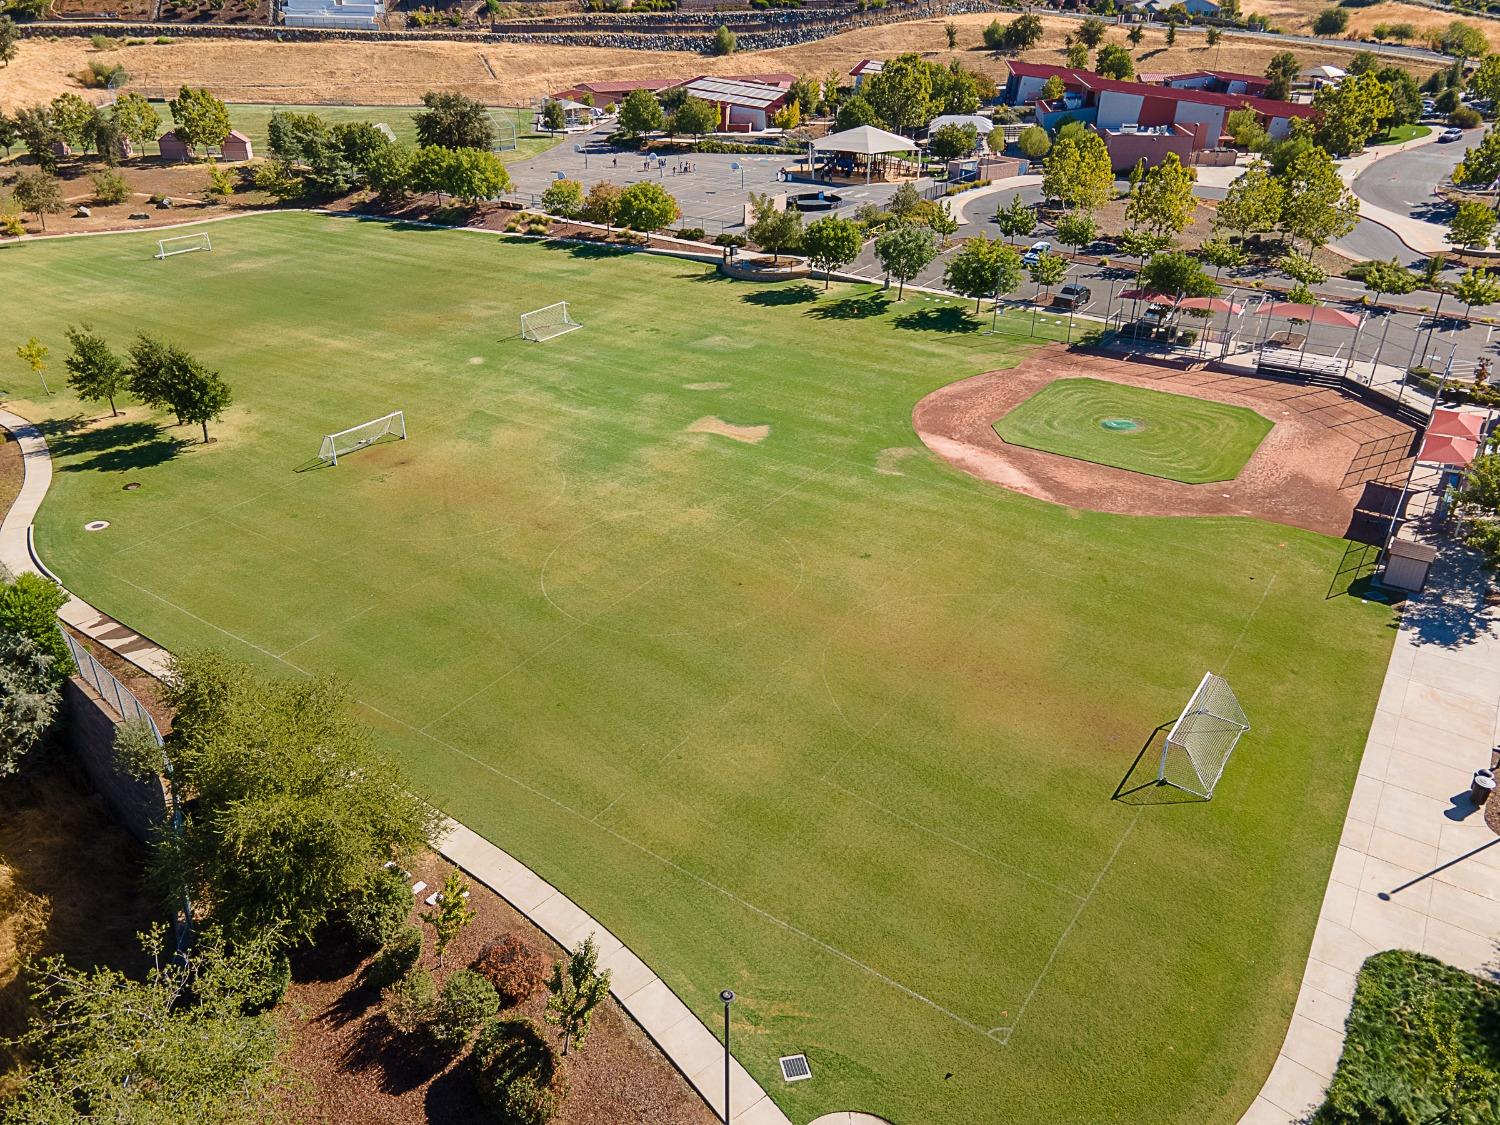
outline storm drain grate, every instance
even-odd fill
[[[786,1082],[792,1082],[810,1079],[812,1075],[806,1056],[802,1054],[797,1054],[780,1058],[779,1063],[783,1077]]]

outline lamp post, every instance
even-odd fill
[[[730,1125],[730,1078],[731,1074],[730,1027],[730,1006],[735,998],[734,991],[725,988],[720,994],[720,998],[724,1005],[724,1106],[723,1119],[724,1125]]]

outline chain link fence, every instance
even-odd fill
[[[142,721],[147,724],[155,737],[158,745],[162,744],[163,739],[155,720],[138,698],[111,673],[68,632],[63,630],[63,637],[80,675],[103,701],[126,721]]]

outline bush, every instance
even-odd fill
[[[1481,113],[1469,106],[1460,106],[1449,114],[1447,120],[1450,125],[1466,130],[1478,127],[1482,122]]]
[[[692,228],[684,227],[675,232],[676,237],[692,241],[701,241],[705,239],[707,233],[701,228]]]
[[[485,944],[472,964],[472,969],[490,983],[496,991],[502,1006],[512,1007],[523,1002],[535,993],[543,982],[549,969],[546,959],[513,934],[506,934]]]
[[[263,955],[248,963],[249,974],[244,992],[243,1005],[246,1014],[254,1015],[274,1008],[284,997],[291,980],[291,965],[287,954],[266,949]]]
[[[536,1023],[522,1016],[493,1022],[479,1035],[469,1056],[469,1074],[479,1096],[500,1125],[544,1125],[554,1116],[567,1088],[557,1053]]]
[[[90,44],[95,51],[104,51],[113,49],[118,46],[118,41],[111,37],[101,34],[95,34],[90,37]]]
[[[500,1002],[496,989],[486,978],[473,971],[461,969],[452,973],[444,983],[441,996],[433,1010],[427,1031],[435,1047],[448,1053],[456,1053],[467,1045],[475,1029],[499,1012]]]
[[[101,204],[118,204],[126,201],[132,195],[129,188],[121,174],[113,169],[107,169],[92,177],[94,197]]]
[[[400,933],[408,920],[412,904],[412,894],[403,876],[393,869],[381,868],[374,873],[345,910],[346,924],[351,935],[361,947],[372,948],[384,946]]]
[[[381,995],[383,1011],[388,1022],[403,1034],[411,1034],[422,1028],[434,1016],[437,999],[437,988],[432,975],[424,969],[410,973],[384,989]]]
[[[732,246],[738,248],[743,248],[748,244],[746,238],[742,236],[726,233],[720,233],[714,240],[714,245],[725,247]]]
[[[377,987],[386,987],[410,974],[420,957],[423,943],[423,933],[417,926],[406,926],[388,941],[380,954],[370,965],[368,975],[370,982]]]

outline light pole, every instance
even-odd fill
[[[720,998],[724,1006],[724,1108],[723,1119],[724,1125],[730,1125],[730,1079],[731,1073],[730,1028],[730,1006],[735,998],[734,991],[725,988],[720,994]]]

